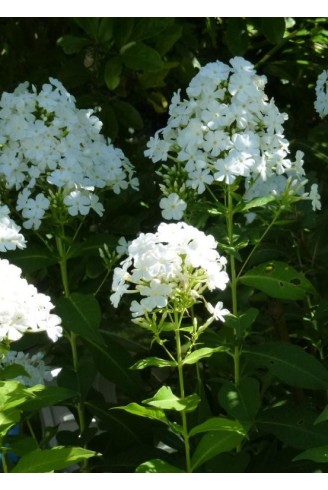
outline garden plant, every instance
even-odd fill
[[[187,473],[326,472],[328,468],[328,250],[327,243],[328,25],[327,18],[71,18],[63,19],[1,19],[0,182],[0,445],[1,472]],[[63,408],[73,422],[69,431],[60,420],[50,425],[46,413],[59,414]]]

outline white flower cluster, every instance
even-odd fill
[[[44,84],[39,94],[33,85],[30,90],[27,82],[19,85],[13,93],[3,93],[0,102],[0,179],[8,189],[15,189],[19,192],[16,206],[24,218],[24,227],[38,229],[46,212],[50,207],[53,193],[60,194],[70,216],[87,215],[92,208],[100,217],[105,211],[94,189],[110,189],[117,194],[129,186],[138,189],[138,181],[134,174],[134,169],[121,150],[114,147],[100,132],[102,124],[91,110],[83,110],[76,107],[75,98],[69,94],[58,80],[50,78],[50,83]],[[54,193],[48,191],[51,187]]]
[[[315,108],[319,115],[323,118],[328,114],[328,70],[324,70],[319,76],[317,80],[315,91],[316,91],[316,100],[314,104]]]
[[[216,249],[217,244],[213,236],[208,235],[185,223],[180,222],[170,224],[160,223],[156,233],[142,234],[128,246],[128,258],[121,262],[121,267],[115,268],[112,288],[114,292],[110,298],[113,305],[117,307],[123,295],[127,293],[137,293],[143,298],[139,301],[133,299],[130,309],[133,317],[147,316],[150,312],[162,311],[164,309],[174,311],[178,305],[191,303],[191,305],[202,299],[214,318],[222,318],[229,311],[222,309],[222,301],[214,307],[205,302],[202,293],[207,289],[211,290],[218,289],[224,290],[229,279],[225,270],[226,262],[225,257],[219,255]]]
[[[0,206],[0,252],[4,252],[8,250],[13,250],[18,248],[22,249],[26,247],[25,237],[20,233],[20,227],[10,218],[9,214],[10,212],[8,206]]]
[[[266,185],[262,188],[262,183],[270,182],[270,186],[277,194],[294,180],[293,188],[301,188],[304,184],[303,153],[297,152],[295,163],[288,158],[289,144],[284,135],[283,125],[288,116],[280,112],[272,99],[269,101],[264,91],[266,77],[257,75],[253,65],[241,57],[236,57],[230,60],[231,67],[218,61],[201,68],[186,90],[189,99],[181,99],[180,90],[173,96],[169,111],[170,116],[166,127],[160,130],[150,140],[145,155],[151,158],[154,163],[171,159],[182,168],[184,175],[184,186],[176,184],[174,171],[170,178],[170,165],[163,165],[162,176],[164,183],[161,187],[165,196],[160,202],[163,218],[180,220],[187,206],[183,199],[186,190],[191,189],[201,195],[207,187],[217,182],[223,182],[229,185],[241,177],[245,179],[246,188],[250,189],[256,182],[256,192],[252,191],[254,197],[264,196],[267,191]],[[250,199],[247,192],[244,200]],[[301,197],[309,198],[308,194]]]
[[[38,292],[36,288],[20,276],[22,272],[20,268],[11,264],[5,259],[0,259],[0,342],[4,340],[15,341],[21,338],[24,333],[45,331],[52,341],[56,341],[62,334],[61,320],[57,315],[50,313],[54,306],[47,295]]]
[[[41,383],[43,385],[53,380],[52,372],[50,367],[46,365],[43,359],[44,357],[41,352],[31,355],[27,353],[13,351],[9,351],[4,358],[0,359],[0,378],[1,376],[1,368],[13,365],[18,365],[23,367],[28,376],[19,376],[14,379],[27,386],[34,386]]]

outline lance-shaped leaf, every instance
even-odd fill
[[[98,330],[101,319],[101,313],[98,301],[96,299],[93,295],[86,295],[77,293],[73,293],[69,298],[60,298],[56,307],[56,311],[63,321],[64,328],[71,332],[73,332],[90,341],[101,345],[103,342],[102,336],[100,335]]]
[[[313,285],[308,281],[304,275],[286,263],[278,261],[271,261],[255,267],[243,275],[239,280],[243,284],[253,287],[262,291],[273,298],[291,300],[302,300],[306,294],[315,292]]]
[[[302,449],[308,449],[327,445],[328,437],[328,423],[323,423],[317,426],[313,425],[317,414],[305,407],[293,405],[286,405],[268,409],[259,414],[256,419],[256,426],[260,429],[273,434],[281,441],[289,446]]]
[[[314,423],[317,424],[321,422],[324,422],[328,420],[328,404],[323,411],[321,413],[316,419]]]
[[[112,408],[112,410],[116,409],[120,409],[132,414],[135,415],[159,421],[168,425],[169,425],[169,421],[166,416],[164,411],[158,408],[151,408],[142,406],[136,403],[131,403],[125,406],[120,406]]]
[[[207,461],[220,454],[224,452],[227,452],[237,447],[240,443],[243,440],[244,436],[236,432],[226,431],[212,431],[204,435],[196,448],[191,460],[192,470],[194,470],[200,466]]]
[[[136,362],[130,369],[141,370],[139,369],[144,369],[148,367],[174,367],[178,365],[175,361],[171,361],[163,359],[156,357],[150,357],[148,358],[142,359]]]
[[[310,460],[317,463],[328,463],[328,445],[324,446],[311,448],[301,453],[294,458],[293,461],[306,460]]]
[[[219,395],[219,402],[226,411],[228,415],[244,422],[252,423],[261,405],[260,390],[259,384],[257,380],[253,378],[242,378],[238,386],[232,383],[225,383],[220,390]]]
[[[13,426],[20,421],[20,412],[17,410],[9,410],[7,411],[0,411],[0,438],[4,436],[9,430]]]
[[[314,357],[304,351],[301,347],[285,342],[276,342],[245,348],[243,355],[253,362],[255,361],[260,367],[267,367],[271,373],[278,377],[282,381],[294,386],[303,388],[324,390],[328,388],[328,371],[321,362]]]
[[[142,401],[146,404],[163,410],[188,411],[193,411],[198,405],[200,400],[199,395],[193,394],[184,398],[180,398],[175,395],[172,391],[170,387],[162,386],[158,391],[152,398]]]
[[[40,473],[51,472],[64,469],[71,465],[92,457],[97,456],[96,452],[77,447],[63,447],[59,446],[48,449],[43,449],[45,450],[37,449],[22,457],[17,464],[11,471],[11,473]]]
[[[176,467],[162,460],[158,459],[154,459],[143,463],[137,467],[135,471],[138,473],[183,473],[185,472],[181,469]]]
[[[226,351],[225,347],[219,346],[221,347],[214,348],[210,348],[206,347],[195,350],[185,357],[183,361],[183,364],[194,364],[204,358],[207,358],[215,354],[213,353]]]
[[[227,418],[223,417],[214,417],[205,421],[205,422],[194,427],[192,429],[189,433],[189,436],[193,436],[200,433],[217,431],[222,432],[226,431],[230,432],[234,432],[243,436],[245,436],[246,432],[242,424],[237,421],[231,420]]]

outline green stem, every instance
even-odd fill
[[[65,297],[68,298],[70,297],[70,293],[68,276],[67,265],[67,254],[62,237],[56,236],[56,243],[59,256],[59,261],[61,276],[62,283]],[[77,343],[77,335],[73,332],[69,332],[67,335],[71,347],[73,367],[77,380],[78,384],[78,388],[80,391],[78,371],[79,360],[78,362]],[[78,413],[78,417],[80,432],[82,435],[85,430],[85,418],[84,407],[83,403],[80,401],[76,403],[76,408]],[[61,235],[65,237],[65,232],[63,226]]]
[[[181,319],[177,324],[178,327],[175,332],[176,336],[176,343],[177,357],[178,371],[179,381],[180,397],[183,398],[185,397],[184,381],[183,372],[183,365],[181,347],[180,333],[179,326],[180,328]],[[187,420],[186,411],[182,410],[181,412],[183,435],[185,450],[186,469],[187,473],[192,473],[191,466],[190,449],[188,429],[187,424]]]
[[[9,473],[7,462],[6,455],[6,451],[3,451],[1,455],[2,457],[2,463],[3,473]]]
[[[238,312],[237,293],[237,278],[235,256],[230,252],[230,284],[231,288],[232,308],[232,314],[236,316]],[[233,222],[234,214],[232,193],[228,185],[227,196],[228,194],[227,211],[227,227],[229,244],[230,248],[234,246],[234,220]],[[237,342],[237,333],[235,330],[236,344],[234,350],[233,356],[234,362],[234,380],[236,385],[238,385],[240,380],[240,355],[241,351],[239,346]]]

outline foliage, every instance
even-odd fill
[[[71,216],[61,223],[60,213],[51,217],[47,215],[39,230],[21,229],[27,243],[18,250],[1,250],[0,257],[21,268],[23,277],[50,299],[62,321],[64,335],[54,343],[42,332],[25,335],[15,341],[3,341],[0,345],[0,357],[10,350],[33,354],[42,352],[48,365],[62,369],[51,386],[26,386],[16,379],[27,374],[18,363],[0,370],[0,437],[3,472],[79,471],[102,472],[327,472],[328,424],[327,420],[328,354],[327,245],[324,233],[328,222],[327,206],[328,118],[321,119],[314,109],[316,79],[328,65],[328,18],[4,18],[0,20],[0,55],[2,91],[12,93],[19,84],[27,80],[39,90],[51,77],[58,80],[76,99],[77,109],[92,109],[103,124],[101,133],[128,157],[140,182],[139,190],[129,188],[117,194],[105,188],[101,193],[104,215]],[[202,65],[219,60],[227,65],[234,56],[242,56],[254,65],[258,75],[267,76],[266,92],[281,112],[289,114],[284,129],[293,161],[298,150],[304,151],[304,167],[309,184],[318,184],[323,210],[312,212],[310,202],[296,197],[278,201],[270,195],[243,202],[243,181],[189,195],[187,223],[214,237],[220,254],[228,258],[226,269],[231,281],[225,290],[197,291],[202,297],[183,311],[178,329],[175,316],[162,318],[162,303],[149,313],[148,325],[131,321],[127,293],[115,309],[110,300],[113,271],[125,254],[122,234],[129,242],[141,233],[154,233],[162,219],[159,166],[143,156],[150,138],[168,122],[171,96],[180,88],[184,100],[187,87]],[[77,429],[71,432],[44,425],[43,409],[61,405],[73,414]],[[10,209],[10,217],[22,227],[21,215],[15,209],[17,190],[8,188],[0,181],[0,201]],[[232,313],[205,323],[218,301]],[[246,224],[245,215],[256,212],[256,219]],[[4,145],[0,134],[0,153]]]

